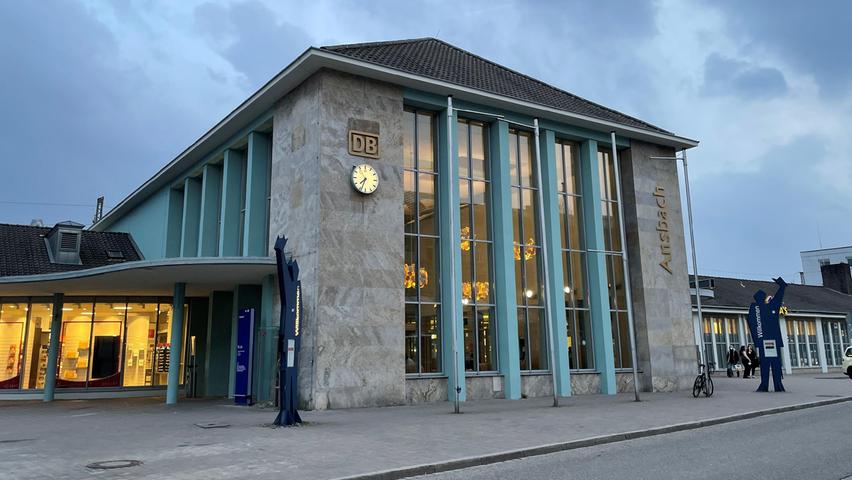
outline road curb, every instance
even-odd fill
[[[538,446],[446,461],[412,466],[344,477],[340,477],[334,480],[394,480],[473,467],[570,450],[683,431],[739,421],[770,415],[837,404],[852,401],[852,396],[814,402],[777,407],[721,417],[669,425],[642,430],[630,431]]]

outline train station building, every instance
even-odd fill
[[[453,399],[458,378],[461,400],[583,394],[611,394],[632,388],[627,298],[631,297],[640,383],[644,390],[670,391],[691,386],[696,360],[677,165],[670,158],[698,142],[582,98],[433,38],[310,48],[90,227],[65,222],[49,228],[0,225],[0,363],[0,398],[66,398],[92,396],[163,395],[174,401],[190,378],[196,396],[234,395],[237,314],[247,308],[254,312],[250,395],[258,403],[275,398],[279,310],[273,244],[278,235],[288,237],[287,251],[301,266],[303,318],[299,386],[302,407],[316,409],[392,405]]]

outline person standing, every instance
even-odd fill
[[[749,357],[745,346],[741,346],[739,352],[740,362],[743,366],[743,372],[744,370],[743,378],[750,378],[749,373],[751,370],[751,366],[752,362],[750,357]]]
[[[746,354],[748,355],[751,360],[751,370],[750,375],[754,377],[756,369],[759,365],[759,359],[757,354],[753,347],[753,345],[749,345],[746,350]]]
[[[737,352],[733,346],[730,346],[727,355],[727,373],[728,377],[733,377],[734,370],[736,372],[736,376],[739,377],[740,375],[739,369],[736,368],[739,363],[739,356]]]

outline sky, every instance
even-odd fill
[[[573,93],[702,142],[688,154],[699,268],[701,274],[763,279],[779,275],[797,281],[801,250],[852,244],[852,29],[847,28],[852,2],[662,0],[654,2],[626,1],[358,1],[120,1],[48,0],[29,2],[0,1],[0,222],[29,224],[36,217],[48,225],[68,219],[91,224],[96,197],[104,195],[107,209],[113,207],[310,46],[433,36]]]

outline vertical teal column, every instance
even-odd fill
[[[167,217],[165,251],[165,257],[172,258],[181,256],[181,242],[182,234],[183,214],[184,194],[183,190],[174,189],[170,189],[169,193]]]
[[[44,383],[44,394],[43,401],[49,402],[54,400],[55,382],[56,383],[58,360],[62,313],[64,302],[64,295],[61,293],[55,293],[53,297],[53,303],[48,354],[48,360]]]
[[[185,292],[185,283],[175,283],[174,290],[172,312],[172,322],[170,342],[170,357],[168,374],[167,393],[166,404],[177,404],[181,371],[180,364],[181,347],[183,344],[183,332]]]
[[[547,237],[548,251],[544,252],[550,276],[547,283],[547,298],[553,317],[548,319],[552,327],[551,332],[554,336],[556,379],[556,391],[559,396],[567,396],[571,394],[570,377],[568,359],[567,336],[562,255],[561,228],[558,205],[555,141],[555,133],[546,129],[540,137],[542,180],[545,226],[544,233]]]
[[[181,256],[186,257],[193,257],[198,256],[199,233],[201,206],[201,182],[200,178],[190,177],[185,179],[184,190],[183,217],[181,235]]]
[[[200,223],[199,228],[198,255],[204,257],[216,256],[219,252],[217,247],[219,231],[218,225],[220,204],[221,172],[221,166],[208,164],[204,166],[203,173],[201,191]]]
[[[245,153],[228,149],[224,154],[222,177],[222,193],[220,213],[219,256],[238,256],[242,253],[239,250],[240,241],[239,236],[240,211],[241,207],[242,165],[245,160]]]
[[[442,328],[443,370],[448,378],[448,400],[452,402],[455,398],[455,376],[453,372],[454,363],[452,345],[452,338],[455,334],[458,349],[457,353],[458,377],[461,388],[459,400],[464,401],[466,397],[464,358],[464,346],[461,301],[460,222],[458,212],[459,185],[458,178],[458,150],[454,148],[452,154],[448,156],[448,141],[457,146],[456,114],[449,123],[445,109],[439,119],[439,190],[439,227],[441,234],[440,264],[441,272],[441,291],[442,305],[441,316]],[[453,331],[453,321],[449,314],[449,303],[452,297],[456,299],[455,312],[457,330]],[[451,282],[450,275],[451,268],[455,270],[455,283]],[[450,209],[455,209],[451,222]]]
[[[513,252],[513,226],[511,200],[511,181],[509,169],[509,125],[504,121],[499,121],[491,124],[490,131],[491,179],[492,184],[491,193],[494,248],[494,289],[496,297],[496,308],[499,369],[504,378],[504,399],[519,399],[521,395],[521,385],[517,315],[515,267]]]
[[[242,256],[268,256],[267,246],[267,223],[268,219],[267,200],[269,181],[269,170],[271,153],[269,136],[263,133],[251,132],[248,137],[248,147],[246,193],[246,207],[243,249]]]
[[[276,348],[279,331],[279,324],[273,312],[273,305],[275,293],[275,277],[271,275],[264,277],[261,287],[261,304],[258,335],[254,354],[257,359],[256,363],[253,393],[256,402],[266,402],[275,399],[273,390],[277,361],[277,353]]]
[[[605,249],[601,211],[601,197],[597,151],[597,141],[589,140],[582,143],[580,147],[580,158],[582,175],[583,207],[583,218],[586,247],[588,251],[587,258],[591,319],[595,364],[600,374],[601,394],[616,394],[616,388],[612,336],[605,256],[603,252]]]

